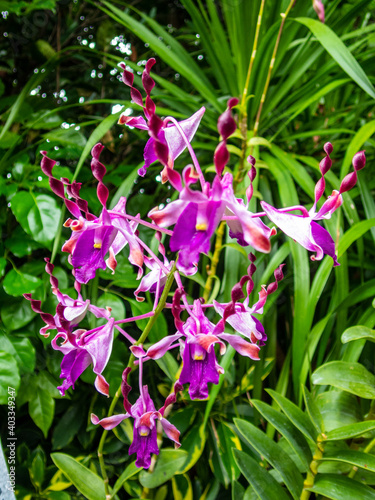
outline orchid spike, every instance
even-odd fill
[[[337,259],[335,249],[335,243],[331,236],[325,228],[318,224],[317,220],[329,219],[332,215],[334,211],[340,207],[343,201],[341,194],[353,188],[357,181],[357,172],[365,166],[366,160],[364,151],[360,151],[354,156],[352,161],[354,172],[349,174],[344,178],[338,191],[335,189],[323,204],[319,210],[317,210],[317,203],[323,193],[325,185],[324,176],[331,166],[331,161],[329,156],[332,151],[332,145],[328,142],[325,146],[326,157],[320,164],[322,177],[317,183],[315,190],[315,201],[313,207],[308,211],[302,207],[297,208],[303,212],[302,215],[287,213],[289,211],[295,210],[295,207],[278,210],[262,200],[261,205],[269,219],[281,229],[286,234],[291,237],[309,251],[316,252],[310,260],[321,260],[324,255],[328,255],[334,260],[334,267],[339,265]]]
[[[122,114],[119,119],[119,124],[123,124],[143,130],[149,131],[150,138],[146,144],[144,151],[144,159],[145,163],[138,171],[139,175],[145,176],[148,168],[154,161],[160,160],[164,167],[162,178],[164,183],[168,178],[168,170],[173,168],[174,160],[186,149],[186,142],[177,128],[176,125],[168,123],[168,117],[163,122],[155,113],[155,105],[152,100],[150,94],[152,89],[155,84],[150,75],[151,67],[156,63],[154,58],[147,61],[142,77],[142,83],[147,95],[146,98],[146,104],[144,107],[141,93],[133,87],[134,75],[126,69],[126,65],[123,63],[119,64],[123,70],[123,82],[131,88],[131,96],[134,102],[142,107],[147,121],[142,116],[132,117]],[[205,111],[204,106],[189,118],[178,123],[189,142],[191,142],[196,132]]]
[[[214,162],[217,175],[221,176],[223,171],[229,160],[229,152],[227,146],[227,139],[237,130],[237,125],[233,117],[231,112],[232,108],[238,104],[238,98],[232,98],[228,100],[227,107],[226,111],[219,117],[217,127],[222,140],[218,145],[215,151],[214,156]]]
[[[167,406],[174,403],[176,399],[176,392],[181,389],[179,384],[175,384],[175,391],[166,400],[163,406],[159,411],[156,411],[154,404],[148,393],[148,389],[147,385],[141,386],[141,394],[134,405],[130,405],[127,399],[127,395],[131,389],[127,381],[127,377],[130,369],[126,369],[123,376],[122,391],[124,398],[124,406],[127,413],[104,418],[100,420],[95,414],[90,415],[92,423],[101,425],[104,429],[109,430],[114,428],[124,420],[130,417],[134,418],[133,440],[129,448],[129,454],[137,453],[136,466],[142,467],[146,469],[150,467],[152,454],[159,455],[159,449],[157,443],[157,437],[156,420],[160,422],[166,434],[175,444],[177,448],[180,446],[179,437],[179,432],[174,425],[170,424],[164,416],[165,411]]]

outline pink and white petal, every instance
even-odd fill
[[[119,119],[118,124],[122,124],[139,129],[146,130],[148,130],[148,126],[145,120],[142,116],[134,117],[126,115],[124,113],[122,114],[121,114]]]
[[[130,349],[133,355],[137,358],[142,358],[146,356],[146,353],[141,345],[134,345],[130,347]]]
[[[147,350],[146,355],[150,358],[154,359],[158,359],[162,357],[168,350],[169,348],[173,343],[175,341],[181,337],[183,335],[180,333],[176,333],[176,334],[169,336],[166,337],[156,343]]]
[[[215,343],[219,343],[220,345],[220,354],[222,355],[224,354],[226,350],[226,346],[225,345],[217,336],[208,334],[197,334],[195,337],[195,342],[208,352],[210,352],[212,347]]]
[[[74,324],[78,324],[84,317],[89,307],[90,301],[86,300],[83,304],[72,306],[65,307],[64,311],[63,313],[64,317],[67,321],[74,322]]]
[[[176,427],[169,422],[163,417],[160,417],[159,419],[164,430],[169,439],[170,439],[176,443],[178,449],[181,445],[179,439],[180,433]]]
[[[100,420],[96,415],[92,413],[91,416],[91,422],[95,425],[101,425],[104,429],[109,430],[113,429],[115,427],[121,423],[125,419],[130,417],[129,413],[124,414],[112,415],[114,416],[104,418]]]
[[[237,352],[243,356],[246,356],[254,360],[259,360],[259,352],[260,348],[255,344],[246,341],[241,337],[237,335],[225,334],[219,334],[220,338],[228,342]]]
[[[165,139],[169,148],[170,154],[174,160],[183,152],[186,147],[186,143],[181,134],[175,125],[170,125],[164,128]],[[189,118],[179,122],[179,124],[187,138],[190,144],[197,130],[201,120],[205,111],[204,107],[201,108]]]
[[[188,202],[181,200],[177,200],[170,203],[164,208],[160,210],[157,206],[148,213],[148,217],[152,219],[154,223],[161,227],[167,227],[171,225],[175,224],[180,215],[188,204]]]
[[[96,377],[94,385],[97,391],[106,396],[109,397],[109,384],[104,377],[100,374]]]

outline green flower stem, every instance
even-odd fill
[[[153,316],[149,320],[142,334],[135,344],[136,345],[143,344],[147,338],[158,317],[163,310],[165,306],[169,292],[174,280],[174,273],[176,270],[176,262],[169,273],[169,274],[162,294]],[[107,500],[111,500],[112,496],[109,490],[109,482],[103,455],[103,451],[108,431],[104,429],[98,447],[98,457],[101,471],[104,483],[105,491]],[[109,409],[107,417],[112,417],[116,405],[121,395],[121,383],[116,392]],[[127,367],[129,368],[133,368],[135,359],[135,355],[131,354]]]
[[[222,249],[222,245],[223,239],[225,233],[226,221],[222,221],[217,231],[216,236],[215,246],[210,268],[207,272],[208,273],[206,284],[204,288],[203,297],[206,303],[208,301],[212,287],[213,282],[220,256],[220,253]]]
[[[304,482],[303,489],[299,500],[308,500],[311,494],[312,493],[306,489],[311,488],[314,484],[315,478],[317,474],[318,470],[317,470],[319,462],[323,456],[324,448],[323,442],[325,438],[320,434],[317,439],[317,445],[314,453],[313,458],[309,466],[309,470],[307,471],[306,478]]]
[[[246,80],[242,95],[241,97],[239,125],[242,137],[240,165],[235,178],[235,182],[239,183],[242,177],[245,163],[247,144],[248,117],[247,112],[247,97],[251,74],[257,51],[259,35],[265,2],[265,0],[262,0],[259,11],[255,35]]]
[[[260,119],[263,106],[267,93],[271,77],[272,72],[276,59],[277,52],[282,33],[285,23],[287,17],[291,9],[295,3],[295,0],[291,0],[285,12],[280,14],[282,19],[278,34],[273,51],[269,67],[265,85],[263,91],[260,102],[255,121],[253,132],[253,137],[256,137],[258,132],[259,128]]]

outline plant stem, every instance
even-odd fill
[[[169,272],[165,286],[158,305],[155,310],[153,315],[149,320],[142,334],[135,344],[136,346],[144,343],[147,337],[158,317],[164,308],[169,292],[174,280],[174,273],[176,270],[176,264],[174,264],[173,269]],[[109,491],[109,482],[104,460],[103,455],[103,451],[108,431],[104,429],[98,447],[98,457],[101,471],[104,482],[106,497],[107,500],[111,500],[112,496]],[[116,392],[109,409],[107,417],[112,416],[116,405],[121,395],[121,383]],[[127,367],[133,368],[135,359],[135,355],[131,354]]]
[[[291,0],[285,12],[280,14],[282,19],[278,34],[273,51],[269,67],[265,85],[263,91],[260,102],[255,121],[253,132],[253,137],[256,137],[259,129],[259,124],[263,106],[267,93],[271,77],[272,72],[275,62],[278,48],[285,22],[288,15],[296,0]]]
[[[317,446],[313,456],[313,459],[310,464],[306,476],[304,483],[302,492],[299,500],[308,500],[311,494],[312,493],[306,489],[311,488],[314,484],[315,478],[317,474],[317,468],[320,460],[323,456],[324,448],[322,441],[324,440],[320,434],[317,439]]]
[[[207,272],[208,275],[205,287],[204,288],[203,297],[206,303],[208,301],[217,267],[219,260],[222,247],[223,237],[224,237],[226,224],[224,220],[220,225],[217,231],[214,252],[210,268]]]

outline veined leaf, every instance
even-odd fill
[[[249,483],[252,485],[258,496],[262,500],[289,500],[289,497],[285,491],[269,473],[263,468],[252,458],[244,452],[239,450],[234,450],[234,455],[238,465],[242,473]]]
[[[331,454],[326,452],[321,459],[319,459],[320,462],[329,461],[336,461],[348,463],[353,466],[358,467],[375,473],[375,456],[370,454],[355,450],[338,450]]]
[[[295,18],[294,20],[306,26],[314,35],[320,43],[339,65],[364,91],[373,98],[375,99],[375,90],[366,74],[355,58],[342,41],[327,25],[316,20],[308,18]]]
[[[139,478],[141,485],[147,488],[155,488],[164,483],[178,473],[180,469],[186,461],[188,454],[185,450],[180,449],[176,450],[172,449],[163,449],[160,453],[155,468],[152,473],[146,471],[142,471]]]
[[[263,432],[253,425],[246,421],[239,419],[234,419],[235,424],[242,435],[255,450],[261,455],[278,471],[290,492],[295,500],[299,500],[303,485],[303,480],[301,475],[298,471],[295,464],[287,454],[287,453]]]
[[[284,436],[296,453],[307,470],[312,459],[311,451],[305,438],[302,434],[291,422],[286,416],[265,403],[264,402],[252,399],[251,401],[253,405],[270,424],[274,426],[281,435]]]
[[[352,393],[360,397],[368,399],[375,398],[375,376],[368,371],[361,363],[351,363],[343,361],[333,361],[325,364],[318,368],[312,375],[312,382],[317,385],[331,385],[338,388]]]
[[[350,439],[364,434],[375,429],[375,420],[370,420],[368,421],[359,422],[337,428],[325,433],[324,439],[329,441],[342,440]]]
[[[349,328],[344,331],[341,338],[341,342],[344,343],[362,339],[371,341],[375,343],[375,330],[369,328],[365,326],[358,325]]]
[[[307,490],[326,497],[333,500],[375,500],[375,491],[370,487],[352,479],[347,477],[334,474],[319,474],[316,478],[314,484],[311,488],[306,488]]]
[[[317,432],[310,419],[309,416],[293,403],[285,397],[273,390],[267,388],[267,391],[272,397],[291,421],[311,442],[315,443],[317,436]]]
[[[66,454],[60,453],[52,453],[51,457],[56,466],[60,469],[81,493],[89,500],[103,500],[105,496],[104,482],[101,478],[74,458]]]

